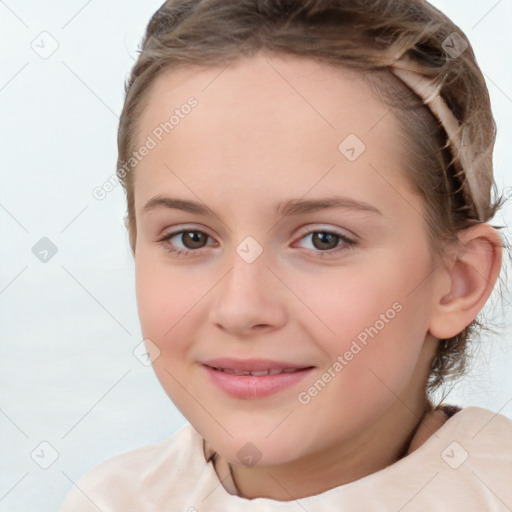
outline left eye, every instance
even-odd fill
[[[342,245],[353,245],[353,241],[347,237],[341,234],[327,231],[314,231],[301,238],[301,240],[310,240],[310,247],[307,248],[315,249],[321,251],[331,251]]]

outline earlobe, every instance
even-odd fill
[[[502,256],[502,240],[496,229],[485,223],[476,225],[461,232],[458,237],[460,242],[455,250],[455,256],[450,265],[446,270],[450,284],[450,290],[439,294],[435,301],[429,331],[434,336],[440,339],[445,339],[455,336],[471,323],[485,304],[493,289],[500,272]]]

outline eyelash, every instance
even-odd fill
[[[354,240],[338,232],[326,230],[314,230],[306,233],[298,240],[301,240],[316,233],[329,234],[339,238],[339,240],[342,244],[331,250],[326,250],[326,251],[310,249],[321,257],[331,257],[341,252],[353,249],[356,244]],[[202,253],[204,248],[196,249],[195,250],[191,249],[186,250],[182,249],[178,249],[170,243],[170,240],[176,236],[186,233],[200,233],[210,238],[208,234],[200,230],[186,229],[174,232],[173,232],[158,240],[165,248],[169,252],[178,257],[200,256]]]

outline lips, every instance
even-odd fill
[[[245,375],[246,376],[258,376],[275,375],[283,373],[293,373],[299,371],[299,369],[288,368],[280,369],[276,368],[272,368],[267,370],[256,371],[238,370],[226,368],[211,367],[215,370],[229,374],[241,376]]]
[[[238,375],[254,375],[258,376],[271,375],[282,373],[290,373],[311,367],[311,365],[302,365],[284,361],[279,361],[267,359],[248,359],[218,358],[204,362],[205,365],[223,372]]]
[[[253,399],[266,397],[295,386],[313,370],[312,366],[293,363],[285,361],[281,361],[258,359],[243,359],[221,358],[204,362],[202,365],[214,385],[228,395],[240,399]]]

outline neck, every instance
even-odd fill
[[[432,407],[424,397],[412,408],[399,401],[367,429],[356,436],[324,451],[285,464],[263,467],[231,466],[232,475],[239,496],[249,499],[261,497],[282,501],[287,501],[314,495],[356,480],[387,467],[409,452],[414,441],[415,449],[421,444],[413,440],[418,431],[422,433],[422,442],[432,434],[429,420],[432,413]]]

